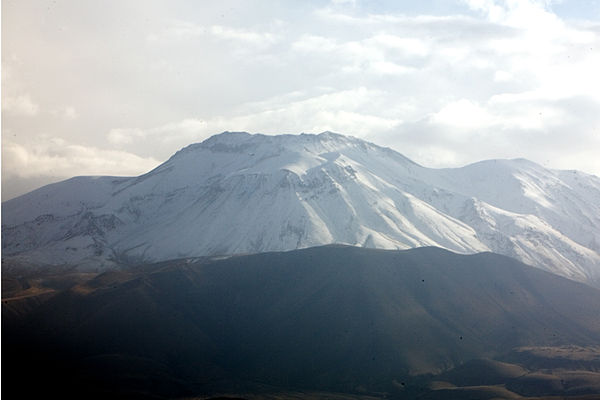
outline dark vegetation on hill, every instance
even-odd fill
[[[2,286],[2,393],[9,398],[58,397],[155,398],[235,396],[248,399],[393,398],[447,399],[454,398],[512,398],[559,395],[577,399],[600,394],[600,291],[525,265],[510,258],[489,253],[466,256],[435,248],[389,251],[339,246],[329,246],[279,253],[268,253],[217,260],[179,260],[98,274],[83,274],[74,270],[25,269],[21,266],[3,265]]]

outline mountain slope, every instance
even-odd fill
[[[501,357],[524,348],[555,348],[568,345],[583,349],[600,345],[600,291],[495,254],[459,255],[437,248],[391,251],[341,246],[328,246],[278,253],[266,253],[208,261],[181,260],[140,267],[137,271],[109,271],[83,283],[61,291],[34,308],[15,299],[3,299],[3,342],[7,350],[3,357],[13,375],[39,373],[61,390],[69,390],[68,380],[94,392],[96,384],[110,390],[146,390],[157,396],[200,394],[222,385],[230,391],[237,386],[232,382],[257,382],[289,389],[380,392],[393,390],[402,381],[409,387],[419,384],[419,374],[443,372],[473,359]],[[460,384],[467,378],[494,385],[522,374],[501,373],[494,366],[494,373],[481,370],[478,378],[457,371],[448,378]],[[68,371],[62,377],[54,370],[55,360]],[[6,379],[7,390],[15,390],[14,380]],[[486,382],[484,378],[498,376],[499,382]],[[597,360],[588,367],[597,368]]]
[[[576,172],[552,171],[525,160],[493,160],[455,169],[429,169],[418,165],[396,152],[358,139],[327,132],[319,135],[291,135],[269,136],[240,133],[224,133],[184,148],[163,164],[147,174],[134,178],[81,177],[48,186],[4,203],[2,209],[3,254],[27,261],[87,265],[92,267],[196,256],[236,254],[301,248],[330,243],[340,243],[370,247],[403,249],[422,246],[437,246],[463,253],[471,253],[491,250],[574,279],[598,284],[600,280],[600,178]]]

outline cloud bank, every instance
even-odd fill
[[[25,190],[15,180],[90,174],[132,175],[150,168],[184,146],[228,129],[270,134],[333,131],[364,138],[395,149],[423,165],[434,167],[458,166],[483,159],[524,157],[551,168],[579,169],[600,176],[600,45],[600,7],[592,4],[577,14],[574,1],[508,0],[465,0],[445,3],[443,10],[435,1],[403,6],[356,1],[316,1],[285,5],[268,1],[239,2],[225,1],[210,5],[190,2],[106,2],[101,6],[94,2],[61,3],[33,1],[3,1],[2,113],[3,119],[3,199]]]

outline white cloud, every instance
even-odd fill
[[[598,157],[598,150],[600,147],[600,138],[596,142],[596,146],[570,153],[563,154],[562,156],[557,159],[552,158],[552,163],[548,162],[549,161],[544,162],[543,158],[540,158],[540,163],[546,164],[547,167],[558,169],[588,171],[600,177],[600,157]]]
[[[415,69],[391,62],[381,60],[383,61],[377,61],[370,63],[370,71],[376,74],[389,75],[402,75],[410,73],[415,71]]]
[[[466,164],[468,162],[468,158],[462,153],[458,151],[450,149],[447,147],[433,145],[426,148],[426,149],[417,147],[413,149],[408,148],[412,157],[424,165],[435,168],[443,168],[451,166],[462,165]]]
[[[427,55],[431,52],[430,44],[423,38],[407,37],[385,33],[381,33],[374,36],[370,39],[375,43],[392,50],[398,50],[409,55],[421,56],[422,57]]]
[[[235,29],[230,27],[216,25],[210,26],[210,31],[212,35],[225,39],[233,40],[237,40],[248,43],[258,45],[269,45],[277,42],[277,37],[270,33],[248,31],[248,30]]]
[[[66,106],[61,108],[50,111],[50,114],[57,117],[67,120],[73,120],[77,119],[79,115],[78,114],[76,110],[73,106]]]
[[[503,58],[507,67],[497,81],[501,81],[508,76],[517,78],[520,76],[532,80],[536,87],[533,91],[537,92],[540,98],[561,98],[583,94],[599,98],[600,81],[595,78],[595,71],[600,70],[600,57],[593,51],[594,47],[600,45],[600,35],[591,29],[566,23],[549,10],[549,1],[531,0],[510,0],[501,2],[492,0],[466,0],[467,4],[475,9],[484,11],[490,22],[515,29],[515,34],[490,40],[486,46],[491,53],[490,57]]]
[[[134,143],[137,140],[145,137],[146,135],[144,131],[138,128],[114,128],[109,131],[107,138],[108,142],[114,145],[119,146],[130,144]]]
[[[297,79],[299,84],[283,94],[244,103],[233,109],[199,118],[191,118],[145,130],[143,137],[154,143],[163,143],[165,148],[200,140],[223,130],[242,130],[265,133],[292,133],[330,130],[370,138],[379,138],[382,145],[395,144],[400,151],[409,152],[420,162],[446,166],[490,156],[505,157],[527,156],[520,149],[529,149],[532,158],[537,157],[530,144],[542,139],[546,153],[553,143],[562,141],[555,134],[566,127],[573,110],[564,108],[563,100],[582,96],[597,100],[600,93],[595,71],[600,69],[600,64],[589,47],[600,46],[600,35],[584,25],[570,25],[552,14],[543,2],[474,0],[466,3],[484,17],[381,14],[344,14],[341,8],[327,8],[316,11],[317,18],[331,25],[331,29],[315,29],[280,37],[282,41],[289,40],[287,50],[273,56],[291,79]],[[414,140],[410,128],[429,141]],[[136,129],[131,134],[130,144],[136,143]]]
[[[32,100],[29,94],[23,94],[15,97],[9,96],[3,96],[2,101],[2,110],[9,113],[22,116],[34,116],[38,114],[39,110],[39,105]]]
[[[287,7],[253,2],[205,2],[178,7],[149,1],[143,8],[122,6],[120,2],[82,7],[65,5],[51,14],[18,1],[7,4],[3,29],[2,91],[3,101],[3,139],[10,152],[49,161],[58,146],[36,142],[40,133],[63,138],[68,148],[76,143],[87,149],[97,149],[104,159],[135,155],[143,160],[164,160],[179,148],[225,130],[242,130],[272,134],[331,130],[367,138],[399,150],[423,164],[448,166],[490,157],[523,157],[550,162],[543,165],[577,168],[600,174],[597,161],[600,103],[600,32],[597,21],[573,22],[554,13],[550,2],[529,0],[463,0],[444,7],[454,10],[444,15],[428,15],[426,2],[405,2],[392,8],[382,3],[327,1],[325,8],[315,9],[314,2]],[[23,158],[4,158],[5,170],[23,168]],[[42,22],[59,27],[68,26],[68,30],[39,31]],[[56,162],[79,160],[75,151],[57,158]],[[30,160],[27,168],[45,168],[49,164]],[[83,161],[72,161],[73,173],[82,167]]]
[[[512,80],[513,79],[513,75],[510,73],[505,71],[499,70],[494,73],[494,80],[498,82],[507,82]]]
[[[424,43],[414,39],[384,34],[380,34],[362,40],[341,42],[336,41],[335,39],[311,35],[304,35],[292,44],[292,50],[304,53],[314,53],[318,56],[330,57],[335,54],[336,61],[333,65],[341,65],[340,71],[348,73],[368,73],[378,75],[401,75],[414,72],[415,68],[401,64],[389,59],[394,55],[387,52],[401,52],[410,56],[423,56],[428,51]]]
[[[164,149],[166,157],[187,144],[203,140],[212,135],[226,130],[256,132],[266,134],[335,131],[363,137],[380,132],[387,132],[402,123],[400,119],[382,115],[379,111],[384,104],[384,93],[360,87],[360,88],[307,96],[297,92],[253,105],[247,106],[252,112],[235,115],[218,116],[205,120],[190,118],[144,130],[137,128],[123,128],[111,130],[107,136],[108,141],[119,148],[130,146],[132,150],[141,146],[143,142],[147,141]]]
[[[67,142],[59,138],[40,137],[34,145],[26,146],[7,140],[3,140],[2,152],[3,164],[3,175],[8,178],[28,178],[44,176],[61,177],[65,178],[77,175],[130,175],[134,176],[148,171],[158,165],[158,161],[150,157],[144,158],[125,151],[101,149]]]
[[[380,111],[385,105],[385,92],[359,87],[360,88],[330,92],[291,101],[286,104],[280,104],[277,108],[268,109],[250,114],[219,119],[217,124],[213,121],[207,121],[207,128],[217,125],[225,126],[229,121],[236,129],[247,130],[251,132],[276,133],[285,132],[319,132],[328,130],[356,135],[367,135],[380,131],[387,131],[402,121],[391,116],[386,116]]]
[[[460,99],[460,100],[447,104],[439,111],[432,115],[432,122],[462,128],[469,129],[486,128],[496,123],[495,118],[482,106],[466,99]]]
[[[357,0],[331,0],[331,3],[335,5],[350,5],[355,6],[357,2]]]
[[[480,11],[486,14],[489,19],[495,22],[499,21],[505,18],[506,14],[506,10],[501,6],[497,4],[496,0],[463,0],[468,6],[474,10]],[[529,1],[525,0],[523,1]]]
[[[302,36],[294,42],[292,44],[292,48],[295,50],[305,52],[330,52],[338,49],[339,47],[335,39],[314,35],[307,35]]]
[[[74,107],[70,106],[66,106],[64,109],[63,114],[66,119],[71,120],[75,119],[79,116],[78,115]]]
[[[170,26],[157,33],[152,33],[147,36],[148,43],[157,43],[168,44],[174,40],[184,40],[211,36],[218,39],[243,43],[249,45],[253,45],[261,47],[266,47],[278,42],[281,39],[274,33],[243,29],[220,25],[201,25],[186,21],[180,20],[170,21]]]

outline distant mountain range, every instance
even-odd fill
[[[270,136],[226,132],[182,149],[157,168],[139,177],[78,177],[44,187],[2,204],[2,255],[13,262],[78,265],[82,270],[182,258],[289,250],[334,243],[386,249],[405,249],[424,246],[437,246],[460,253],[497,252],[575,280],[600,286],[600,178],[575,171],[550,170],[524,159],[483,161],[462,168],[432,169],[418,165],[397,152],[362,140],[333,133]]]
[[[566,399],[591,399],[600,392],[600,290],[575,282],[496,254],[458,255],[435,247],[396,251],[339,246],[326,246],[292,251],[230,257],[219,260],[178,260],[97,274],[52,268],[31,272],[3,270],[2,328],[3,394],[13,398],[178,398],[223,393],[253,393],[252,399],[514,399],[529,396],[559,395]],[[326,391],[355,394],[342,396],[284,395],[280,391]],[[273,397],[253,396],[268,391]]]

